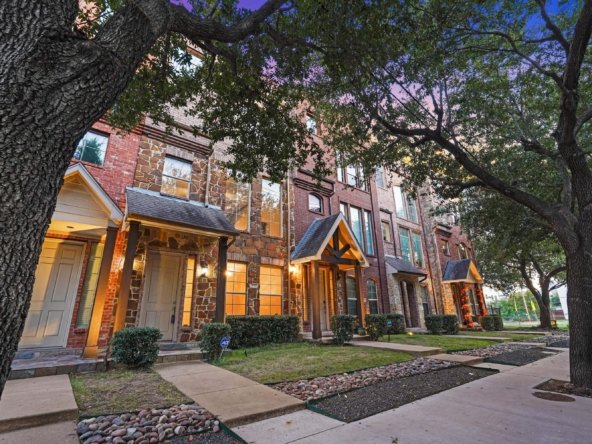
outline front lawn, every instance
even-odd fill
[[[498,344],[498,342],[480,339],[475,339],[457,338],[452,336],[420,334],[409,335],[405,334],[390,335],[390,342],[404,344],[443,348],[442,349],[446,352],[451,352],[468,350],[487,347],[493,345]],[[388,336],[383,336],[382,341],[388,342]]]
[[[499,337],[512,339],[514,341],[518,341],[539,338],[543,336],[542,334],[533,333],[531,334],[524,334],[514,333],[502,331],[460,331],[459,333],[460,335],[471,336],[480,337],[478,336],[493,337]]]
[[[520,330],[524,331],[533,330],[538,330],[540,325],[538,321],[517,322],[511,321],[504,321],[504,330]],[[569,331],[569,325],[568,321],[564,320],[557,320],[558,331]]]
[[[194,402],[177,390],[175,386],[161,378],[155,371],[112,370],[107,372],[102,372],[82,374],[74,374],[70,376],[73,392],[82,416],[93,416],[133,412],[148,408],[155,409],[168,407],[175,405]]]
[[[247,349],[245,354],[244,350],[233,351],[224,355],[223,361],[217,364],[221,367],[261,383],[275,383],[324,376],[407,361],[413,359],[411,355],[390,351],[350,345],[343,346],[327,345],[320,345],[309,343],[295,343],[291,344],[276,344]]]

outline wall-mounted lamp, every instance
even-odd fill
[[[201,273],[201,277],[206,277],[208,273],[208,263],[203,259],[201,259],[200,262]]]
[[[298,266],[296,265],[290,265],[289,268],[289,272],[292,274],[294,274],[298,272]]]

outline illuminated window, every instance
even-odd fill
[[[461,243],[461,244],[458,245],[458,248],[460,259],[467,259],[469,258],[467,249],[465,245]]]
[[[369,304],[370,314],[378,314],[378,295],[376,283],[374,280],[367,280],[367,297]]]
[[[276,237],[281,237],[282,233],[282,226],[281,191],[280,185],[264,179],[262,182],[262,196],[261,221],[263,229],[263,234]]]
[[[282,288],[282,268],[262,265],[260,268],[260,298],[259,315],[282,315],[282,297],[283,293]]]
[[[235,180],[229,176],[226,182],[225,205],[225,213],[229,220],[237,230],[244,231],[249,231],[250,205],[250,185],[251,184]]]
[[[356,280],[352,277],[346,277],[346,285],[347,307],[347,313],[351,315],[358,315],[357,304],[357,295]]]
[[[189,197],[189,190],[191,181],[192,163],[190,162],[173,157],[167,156],[165,159],[162,177],[161,193],[186,199]]]
[[[192,256],[187,257],[187,266],[185,284],[185,288],[183,304],[183,309],[182,326],[191,326],[191,316],[194,284],[195,276],[195,269],[196,259]]]
[[[247,266],[245,263],[235,262],[227,262],[226,296],[225,315],[246,315],[246,301],[247,279]]]
[[[390,224],[388,221],[381,221],[381,227],[383,240],[386,242],[392,242],[392,236]]]
[[[108,137],[104,135],[95,132],[89,131],[84,136],[79,143],[74,154],[75,159],[99,165],[103,165],[108,142]]]
[[[313,212],[322,213],[322,199],[318,196],[314,194],[309,194],[308,199],[308,209]]]

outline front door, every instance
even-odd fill
[[[36,272],[31,303],[20,343],[20,347],[48,347],[65,346],[71,319],[74,302],[79,284],[81,270],[84,245],[50,239],[45,239]]]
[[[162,252],[149,252],[145,277],[145,284],[140,321],[141,326],[155,327],[160,329],[162,333],[162,340],[173,340],[176,322],[176,312],[177,302],[179,298],[181,282],[181,274],[184,257],[178,254]]]
[[[320,281],[319,285],[320,291],[320,323],[322,331],[328,330],[329,326],[328,313],[329,306],[328,297],[328,270],[321,268],[319,277]]]

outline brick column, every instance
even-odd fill
[[[120,286],[113,330],[115,332],[122,329],[125,325],[125,321],[128,303],[133,268],[133,264],[137,246],[139,234],[139,227],[140,223],[136,221],[132,221],[130,224],[130,229],[128,235],[125,257]]]
[[[312,306],[312,335],[313,339],[320,339],[322,336],[320,320],[320,291],[319,287],[320,283],[319,274],[319,261],[312,261],[310,267],[309,266],[310,272],[309,287],[311,292]]]

